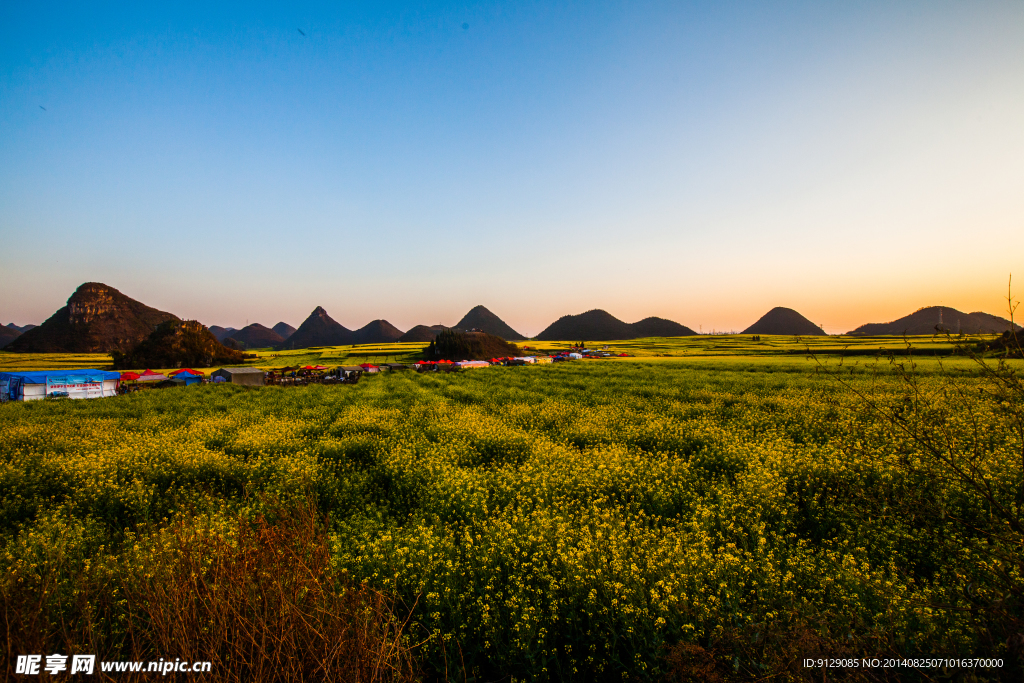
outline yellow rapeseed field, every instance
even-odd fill
[[[668,674],[759,679],[769,675],[803,676],[799,657],[952,654],[1004,657],[1010,667],[1014,635],[1021,626],[1021,575],[1022,447],[1019,394],[1001,392],[993,379],[963,366],[951,376],[934,362],[907,376],[885,363],[824,371],[813,362],[741,361],[582,362],[446,374],[395,373],[369,378],[355,386],[244,389],[211,385],[92,401],[50,401],[0,406],[0,525],[6,610],[23,609],[14,592],[38,594],[40,642],[82,644],[59,625],[70,617],[91,621],[93,642],[127,649],[134,614],[129,589],[174,524],[232,538],[244,520],[309,503],[323,516],[335,589],[362,584],[392,598],[424,675],[532,680],[657,680]],[[86,578],[95,593],[80,597]]]

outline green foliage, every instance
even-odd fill
[[[221,344],[206,327],[196,321],[171,320],[162,323],[144,340],[127,353],[117,351],[111,352],[115,368],[124,369],[139,367],[209,367],[216,364],[241,364],[244,360],[244,355],[240,351],[228,348]]]
[[[429,359],[466,360],[483,360],[498,357],[517,356],[521,353],[516,345],[506,342],[500,338],[486,333],[476,332],[468,333],[453,329],[446,329],[441,331],[425,350],[424,356]]]
[[[1006,657],[1021,623],[1019,543],[984,495],[961,478],[941,475],[921,441],[899,436],[885,416],[899,411],[921,428],[940,424],[954,444],[971,444],[971,460],[996,500],[1019,513],[1024,435],[1006,426],[1007,395],[982,392],[991,379],[963,372],[956,393],[942,392],[948,380],[930,365],[915,379],[935,410],[913,416],[906,378],[884,365],[842,375],[847,386],[830,381],[805,362],[582,362],[448,374],[393,373],[350,387],[260,388],[208,386],[90,401],[0,406],[0,494],[1,572],[21,567],[26,557],[45,567],[59,544],[62,566],[80,566],[102,556],[110,572],[129,572],[137,530],[198,521],[205,515],[256,515],[264,498],[312,502],[329,517],[333,567],[348,579],[396,596],[413,610],[409,634],[429,637],[419,656],[433,672],[524,679],[658,679],[670,669],[753,679],[799,671],[794,654],[969,654]],[[70,587],[45,607],[55,620],[69,609]],[[865,395],[878,410],[865,410]]]

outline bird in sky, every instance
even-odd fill
[[[45,107],[41,105],[38,106],[44,111],[47,111]]]
[[[301,29],[297,29],[300,34],[304,36],[306,36],[306,35]]]

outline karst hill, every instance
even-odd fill
[[[281,340],[287,340],[297,329],[282,321],[273,326],[271,329],[283,339]]]
[[[223,364],[241,364],[244,360],[244,354],[236,350],[230,349],[221,344],[207,328],[197,321],[168,320],[162,323],[144,340],[125,353],[118,351],[113,352],[114,366],[120,369],[128,369],[182,367],[207,367]]]
[[[523,340],[524,336],[513,329],[500,318],[482,305],[477,305],[468,312],[454,327],[458,329],[467,331],[475,329],[501,338],[505,340]]]
[[[333,320],[322,307],[318,306],[313,311],[293,334],[277,348],[284,349],[298,349],[319,346],[331,346],[352,344],[354,339],[353,332]]]
[[[233,340],[241,348],[249,349],[266,348],[277,346],[286,340],[273,330],[258,323],[253,323],[240,330],[233,332],[223,341]]]
[[[353,343],[360,344],[375,344],[396,342],[403,336],[403,332],[394,326],[386,320],[380,319],[371,322],[359,329],[354,331],[353,336]]]
[[[27,331],[8,344],[5,351],[40,353],[104,353],[129,350],[146,338],[163,322],[179,320],[177,316],[145,305],[102,283],[83,283],[69,298],[66,305],[58,310],[41,325]]]
[[[746,334],[787,335],[805,336],[826,335],[825,331],[795,310],[783,307],[775,307],[741,333]]]
[[[687,336],[697,334],[693,330],[676,322],[660,318],[647,318],[636,323],[630,324],[616,318],[604,310],[596,309],[580,314],[563,316],[553,323],[534,338],[539,341],[563,341],[567,340],[596,341],[624,340],[655,336]]]
[[[234,333],[238,331],[234,328],[228,327],[227,328],[215,325],[208,327],[209,330],[219,342],[223,342]]]
[[[1009,330],[1012,323],[1007,319],[983,312],[965,313],[953,308],[938,306],[930,306],[919,309],[913,313],[888,323],[868,323],[847,333],[856,336],[893,335],[929,335],[939,333],[962,334],[1000,334]],[[1019,325],[1014,325],[1015,331],[1022,329]]]
[[[441,332],[449,328],[442,325],[425,326],[427,325],[416,325],[400,337],[397,341],[405,343],[408,342],[431,342]]]

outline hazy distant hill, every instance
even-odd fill
[[[417,325],[401,336],[397,341],[402,342],[428,342],[433,341],[436,336],[442,331],[449,328],[442,325],[427,326],[423,325]]]
[[[947,307],[931,306],[922,308],[909,315],[888,323],[869,323],[852,330],[847,334],[859,336],[884,335],[930,335],[940,331],[955,334],[959,333],[972,334],[1001,333],[1010,329],[1010,320],[982,312],[966,313]],[[1015,326],[1016,330],[1021,330],[1020,326]]]
[[[637,338],[650,337],[671,337],[696,335],[697,333],[691,329],[683,325],[673,321],[656,317],[649,317],[630,325]]]
[[[353,333],[332,319],[323,308],[318,306],[291,336],[277,347],[281,349],[298,349],[316,346],[324,346],[345,345],[353,343]]]
[[[825,335],[824,330],[793,309],[782,307],[775,307],[768,312],[752,325],[743,331],[743,334],[766,334],[811,336],[816,335]]]
[[[482,305],[472,308],[454,327],[461,330],[478,329],[489,334],[508,340],[520,340],[526,338],[513,329],[497,316]]]
[[[225,339],[231,336],[231,334],[239,331],[232,327],[222,327],[219,325],[211,325],[206,329],[209,329],[211,334],[220,342],[223,343]]]
[[[12,322],[5,326],[0,327],[0,350],[8,344],[20,336],[25,332],[37,327],[37,325],[29,324],[23,326],[19,326]]]
[[[403,332],[385,320],[379,319],[371,322],[359,329],[353,332],[354,343],[359,344],[384,343],[396,342],[403,336]]]
[[[967,314],[975,321],[976,321],[981,329],[991,328],[996,332],[1002,334],[1010,329],[1010,320],[984,312],[974,312]],[[1014,323],[1013,326],[1016,332],[1023,329],[1020,325]]]
[[[286,340],[273,330],[257,323],[253,323],[242,329],[234,332],[226,339],[234,340],[243,348],[255,349],[273,347],[280,344]]]
[[[8,326],[0,327],[0,348],[4,348],[8,344],[17,338],[22,334],[20,330],[16,328],[12,328]]]
[[[296,330],[295,328],[283,322],[280,322],[275,325],[271,329],[283,339],[281,340],[287,340]]]
[[[563,340],[583,341],[592,340],[596,341],[629,339],[635,336],[630,325],[620,320],[603,310],[597,309],[580,314],[563,316],[549,326],[534,338],[540,341]]]
[[[110,352],[115,350],[128,351],[151,334],[161,322],[180,319],[172,314],[152,308],[128,297],[111,287],[100,283],[86,283],[81,285],[62,307],[41,325],[24,333],[5,347],[6,351],[45,353],[73,352],[78,353]]]
[[[603,310],[595,309],[581,314],[563,316],[549,326],[534,338],[540,341],[566,340],[571,341],[602,341],[632,339],[653,336],[686,336],[696,334],[693,330],[673,321],[653,317],[645,319],[633,324],[625,323]]]

